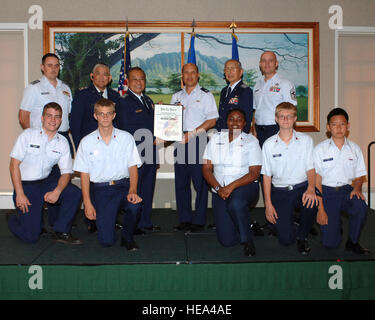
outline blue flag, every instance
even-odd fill
[[[188,53],[188,61],[186,62],[196,64],[196,59],[194,43],[195,41],[195,35],[194,31],[191,35],[190,45]]]
[[[130,58],[129,37],[130,34],[127,32],[125,36],[124,43],[124,50],[121,62],[121,66],[118,85],[118,92],[121,96],[127,93],[128,87],[128,82],[127,78],[129,70],[131,66]]]
[[[232,59],[235,60],[239,61],[238,45],[237,44],[238,39],[236,35],[235,35],[233,31],[232,36]]]

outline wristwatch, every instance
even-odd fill
[[[213,189],[217,192],[218,192],[221,187],[219,186],[217,186]]]

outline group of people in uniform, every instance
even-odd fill
[[[253,90],[242,81],[243,69],[239,60],[228,60],[223,68],[227,85],[221,92],[218,109],[212,93],[199,85],[199,71],[197,65],[188,62],[182,68],[183,89],[173,94],[170,103],[183,107],[183,140],[173,143],[175,151],[175,193],[179,223],[173,229],[187,233],[201,232],[205,228],[209,188],[212,193],[212,205],[218,241],[224,246],[233,246],[240,243],[246,256],[256,255],[251,227],[250,210],[262,187],[265,206],[265,217],[282,245],[297,243],[298,252],[305,255],[311,251],[307,238],[315,220],[320,224],[322,245],[329,248],[337,248],[342,241],[341,210],[349,214],[349,233],[345,248],[359,254],[370,254],[369,250],[358,243],[367,213],[367,206],[361,190],[366,173],[363,157],[360,148],[346,137],[349,127],[349,117],[345,110],[336,107],[327,115],[327,130],[332,137],[314,147],[311,136],[294,130],[297,119],[297,101],[294,84],[277,73],[278,63],[275,52],[267,51],[261,55],[259,65],[263,76],[256,84]],[[130,251],[139,249],[133,235],[161,230],[152,221],[152,204],[158,161],[158,148],[165,145],[163,140],[153,136],[154,116],[154,102],[144,93],[146,86],[146,74],[140,67],[132,67],[128,74],[128,93],[122,97],[108,86],[112,79],[108,65],[97,63],[90,74],[91,85],[76,92],[73,99],[70,89],[58,77],[60,66],[59,59],[55,54],[49,53],[42,58],[42,78],[31,83],[25,90],[19,113],[19,121],[24,130],[18,138],[11,153],[10,172],[13,185],[16,214],[7,214],[9,230],[16,236],[26,242],[36,242],[45,231],[42,206],[48,205],[48,222],[53,228],[53,236],[56,241],[68,244],[82,244],[71,232],[73,221],[82,201],[88,230],[96,233],[101,246],[113,246],[116,241],[116,228],[121,230],[121,245]],[[70,182],[73,171],[80,173],[81,189]],[[297,228],[294,221],[296,207],[300,209],[300,222]],[[191,183],[196,191],[195,206],[193,211]],[[123,221],[117,221],[119,212],[123,212]],[[76,153],[68,135],[70,130]],[[142,129],[152,134],[138,134]],[[215,133],[208,135],[209,129],[216,129]]]

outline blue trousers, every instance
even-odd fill
[[[250,228],[250,221],[249,204],[253,202],[257,197],[259,193],[259,185],[256,181],[248,185],[240,187],[234,190],[228,199],[224,200],[214,192],[212,195],[212,203],[214,218],[216,226],[216,232],[219,243],[226,247],[235,245],[239,243],[246,243],[252,239],[252,234]]]
[[[202,174],[202,156],[208,139],[200,140],[198,135],[186,144],[175,143],[175,157],[177,157],[174,167],[175,173],[175,186],[176,202],[179,219],[180,222],[191,223],[201,225],[205,225],[206,221],[206,214],[208,199],[208,186]],[[191,181],[196,192],[195,207],[195,214],[193,214],[191,203],[192,202],[191,185]]]
[[[255,125],[256,132],[257,134],[257,138],[259,142],[261,149],[266,139],[267,140],[270,137],[278,133],[279,129],[279,125],[277,124],[273,125]]]
[[[353,243],[357,243],[367,215],[368,207],[363,199],[357,199],[357,197],[350,198],[350,194],[353,189],[349,184],[336,190],[335,188],[324,186],[322,188],[323,200],[323,204],[328,217],[328,225],[324,225],[320,226],[321,234],[321,241],[324,246],[330,248],[337,248],[342,240],[341,229],[341,212],[343,211],[348,213],[349,217],[349,232],[348,236]]]
[[[29,212],[23,213],[17,207],[17,216],[10,216],[8,222],[9,229],[17,237],[26,242],[33,243],[38,241],[42,227],[42,216],[44,201],[44,195],[55,188],[57,184],[47,179],[39,183],[31,183],[23,182],[23,186],[24,192],[31,204],[29,207]],[[68,184],[61,194],[58,201],[59,205],[56,207],[58,210],[53,227],[54,232],[60,232],[69,233],[71,229],[73,219],[79,207],[81,199],[81,190],[76,186],[72,184]],[[16,194],[14,191],[13,198],[14,203],[16,207]]]
[[[140,216],[142,208],[142,203],[135,204],[129,203],[126,198],[129,190],[129,181],[127,178],[126,182],[120,184],[103,186],[99,186],[94,183],[91,184],[90,189],[92,202],[96,210],[96,218],[97,234],[98,240],[101,245],[106,247],[114,245],[116,241],[116,232],[115,227],[117,215],[120,209],[124,209],[122,236],[125,240],[129,242],[133,240],[133,234],[137,226]]]
[[[312,209],[302,205],[302,196],[307,187],[307,181],[306,184],[297,189],[290,190],[282,190],[272,187],[271,190],[271,197],[272,203],[277,213],[278,217],[276,224],[274,225],[276,229],[279,242],[283,245],[289,245],[295,242],[296,239],[303,240],[307,239],[309,233],[315,221],[317,212],[317,207],[315,204]],[[296,208],[300,208],[300,224],[296,230],[294,223],[294,212]]]
[[[142,200],[143,205],[142,210],[141,217],[138,224],[138,228],[146,228],[154,226],[151,219],[152,209],[152,204],[155,185],[157,168],[157,163],[151,164],[144,163],[138,170],[138,193]]]
[[[51,204],[47,203],[48,209],[48,222],[50,226],[53,226],[58,217],[59,211],[59,205],[57,204]],[[50,174],[47,179],[52,183],[57,183],[61,175],[58,165],[55,165],[52,169],[51,173]],[[58,133],[62,135],[68,140],[70,151],[72,157],[74,153],[72,144],[69,136],[68,131],[64,132],[60,132]],[[42,228],[43,226],[43,220],[42,223]]]

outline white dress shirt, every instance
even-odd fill
[[[217,119],[219,116],[215,99],[211,92],[204,89],[203,91],[198,83],[193,91],[189,95],[184,88],[173,95],[171,100],[171,104],[176,104],[181,103],[185,108],[183,111],[183,131],[192,131],[198,127],[203,123],[208,120],[213,119]]]
[[[62,117],[62,122],[59,131],[64,132],[69,130],[69,114],[71,110],[72,93],[69,87],[59,79],[57,79],[57,84],[56,88],[51,84],[47,78],[44,75],[39,81],[35,81],[25,88],[23,97],[21,104],[20,109],[30,112],[30,128],[42,128],[41,118],[44,106],[48,103],[55,102],[59,104],[63,110]]]
[[[288,80],[276,73],[272,78],[265,82],[264,76],[259,80],[258,80],[254,88],[253,103],[253,109],[256,109],[255,116],[255,123],[258,125],[275,125],[275,110],[278,104],[282,102],[289,102],[293,104],[293,105],[297,105],[296,94],[295,86]]]
[[[305,134],[299,132],[293,131],[293,136],[288,144],[284,143],[279,136],[279,134],[274,135],[266,140],[262,148],[263,162],[261,173],[264,175],[272,177],[272,184],[276,187],[285,187],[298,184],[307,181],[307,172],[312,169],[314,169],[313,156],[313,142],[311,137]]]
[[[48,139],[48,135],[41,129],[35,129],[27,128],[19,136],[9,156],[20,161],[21,181],[33,181],[43,179],[48,177],[54,165],[58,164],[61,174],[69,174],[73,172],[72,167],[72,160],[68,142],[65,137],[57,133],[49,142]]]
[[[352,180],[359,177],[366,176],[367,174],[362,152],[359,146],[350,140],[346,139],[341,151],[336,145],[332,139],[327,139],[317,145],[314,150],[313,154],[316,171],[322,178],[322,184],[326,186],[334,187],[352,184]]]
[[[229,135],[228,131],[222,131],[214,134],[211,138],[206,147],[203,158],[211,161],[214,170],[213,173],[216,179],[220,184],[221,186],[225,186],[242,177],[248,173],[250,166],[258,166],[262,165],[262,155],[258,140],[250,134],[247,134],[243,132],[231,142],[229,142]]]
[[[74,163],[74,170],[80,172],[88,173],[90,176],[90,181],[95,183],[108,182],[114,180],[118,180],[129,177],[129,167],[136,165],[140,167],[142,163],[137,150],[133,136],[127,132],[116,128],[113,128],[111,140],[108,145],[103,141],[98,129],[83,138],[80,143]]]

